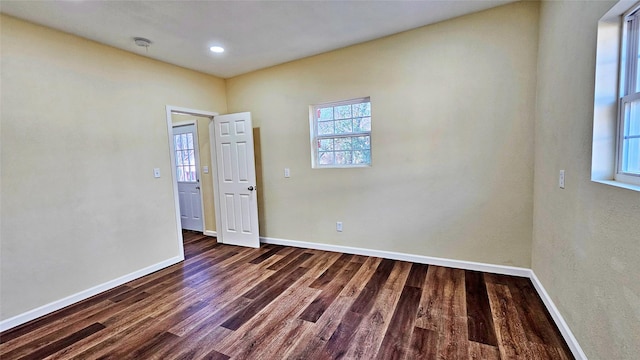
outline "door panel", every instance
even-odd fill
[[[198,147],[195,125],[186,125],[182,126],[177,126],[173,128],[176,164],[174,164],[174,171],[176,171],[180,209],[181,227],[186,230],[203,231],[202,206],[201,194],[200,193]]]
[[[259,247],[259,238],[257,204],[255,167],[251,113],[240,113],[216,116],[211,126],[215,137],[217,166],[219,170],[217,183],[219,191],[223,196],[224,201],[220,202],[220,214],[222,233],[218,233],[223,243],[254,247]]]

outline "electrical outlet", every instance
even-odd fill
[[[565,170],[560,170],[559,177],[559,187],[562,189],[566,188],[565,187]]]
[[[160,168],[155,168],[153,169],[154,175],[155,178],[160,178],[161,174],[160,176]]]
[[[290,169],[288,168],[284,168],[284,176],[285,178],[289,178],[290,176]]]
[[[339,221],[337,222],[336,223],[336,231],[338,232],[342,232],[343,230],[343,223]]]

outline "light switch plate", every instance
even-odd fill
[[[560,170],[559,177],[559,187],[562,189],[566,188],[565,187],[565,170]]]
[[[209,172],[209,167],[207,166],[203,166],[203,173],[208,174]]]
[[[284,176],[285,178],[289,178],[290,176],[290,169],[288,168],[284,168]]]

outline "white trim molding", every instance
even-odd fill
[[[359,255],[370,256],[403,261],[463,269],[523,277],[529,277],[531,270],[526,268],[506,266],[475,262],[434,257],[387,251],[344,246],[282,239],[266,237],[261,237],[261,242],[268,244],[273,244],[312,249]]]
[[[204,235],[213,237],[217,237],[217,231],[207,230],[206,229],[203,233]]]
[[[89,298],[93,296],[149,274],[180,262],[184,260],[184,256],[177,256],[136,271],[71,295],[44,305],[13,317],[0,321],[0,332],[4,331],[23,324],[40,317],[61,309],[65,307]]]
[[[556,324],[576,359],[583,360],[581,359],[587,360],[586,356],[572,332],[547,292],[540,281],[532,270],[530,270],[530,278],[536,290]]]
[[[379,257],[389,259],[441,266],[499,274],[530,278],[538,294],[542,300],[574,356],[577,360],[588,360],[572,332],[559,311],[535,274],[531,269],[519,267],[515,267],[467,261],[410,254],[345,246],[266,237],[260,237],[262,243],[328,251],[359,255]]]

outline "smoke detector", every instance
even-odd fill
[[[137,46],[148,48],[152,43],[150,40],[142,37],[134,37],[134,41]]]

